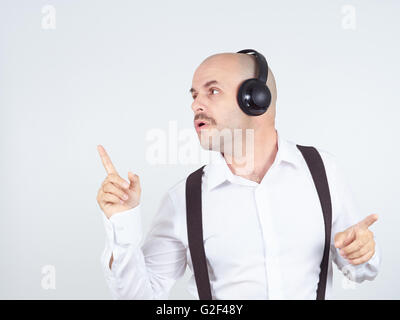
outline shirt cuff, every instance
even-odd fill
[[[376,276],[379,270],[380,262],[380,253],[378,248],[376,245],[375,251],[372,257],[367,261],[361,264],[357,265],[348,264],[343,267],[342,271],[345,276],[351,280],[357,282],[361,282],[365,280],[373,280]]]
[[[106,232],[107,241],[111,249],[114,243],[120,245],[139,244],[141,240],[142,236],[141,215],[140,216],[141,207],[141,203],[139,205],[131,209],[113,215],[108,219],[103,212],[103,219]]]

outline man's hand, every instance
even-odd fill
[[[120,177],[112,163],[105,149],[101,145],[97,145],[97,149],[100,155],[103,164],[107,173],[107,176],[104,180],[97,194],[97,201],[100,207],[109,219],[113,214],[131,209],[137,206],[140,202],[141,189],[139,177],[131,172],[128,173],[129,182]]]
[[[379,219],[377,214],[371,214],[357,224],[350,227],[344,231],[336,233],[334,241],[335,243],[335,247],[340,249],[340,254],[352,264],[356,265],[364,263],[370,259],[374,255],[375,251],[375,243],[373,235],[373,232],[367,228]]]

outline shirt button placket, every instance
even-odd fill
[[[267,246],[268,240],[267,242],[268,235],[266,234],[265,223],[265,208],[264,204],[266,200],[265,197],[265,190],[262,189],[262,186],[259,186],[255,188],[255,196],[257,212],[258,216],[263,240],[264,256],[265,273],[266,285],[266,294],[267,298],[269,297],[269,293],[270,287],[269,289],[268,260],[268,253]]]

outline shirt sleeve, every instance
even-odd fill
[[[162,200],[157,213],[151,224],[150,231],[143,240],[141,221],[141,205],[129,210],[115,214],[109,219],[102,212],[106,235],[105,248],[101,256],[101,263],[107,284],[114,299],[167,299],[171,288],[184,273],[186,268],[186,248],[181,239],[181,223],[172,200],[168,192]],[[108,264],[113,253],[113,261],[111,269]]]
[[[321,155],[324,159],[324,163],[326,163],[326,170],[328,178],[332,204],[332,227],[330,253],[331,253],[333,262],[337,265],[338,269],[350,280],[360,283],[366,280],[372,280],[377,276],[381,261],[381,251],[379,247],[375,233],[374,232],[375,248],[375,253],[367,262],[357,265],[353,265],[340,255],[339,250],[334,244],[334,238],[337,232],[341,232],[365,218],[369,214],[362,214],[355,198],[354,193],[348,182],[341,164],[334,155],[325,151]]]

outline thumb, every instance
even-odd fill
[[[340,249],[346,246],[352,242],[355,238],[355,231],[353,227],[350,228],[342,232],[338,232],[335,236],[335,247]]]
[[[130,183],[129,189],[132,190],[138,190],[139,187],[140,189],[140,180],[138,175],[134,174],[133,173],[129,171],[128,174],[128,176]]]

